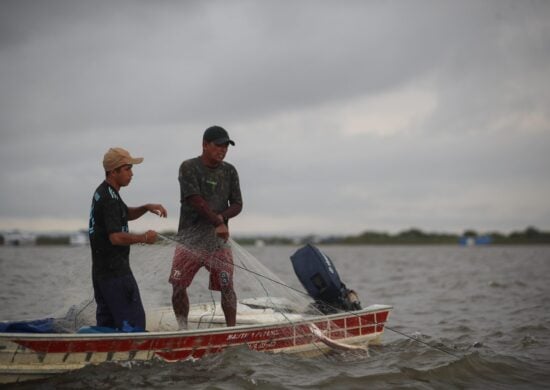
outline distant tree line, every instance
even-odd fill
[[[273,236],[257,236],[233,237],[241,245],[296,245],[308,243],[323,244],[359,245],[457,245],[465,238],[471,238],[486,237],[488,243],[495,245],[533,245],[550,244],[550,232],[545,232],[533,227],[529,227],[522,231],[515,231],[508,234],[497,232],[489,232],[479,233],[474,230],[467,230],[462,234],[440,233],[428,233],[416,228],[412,228],[395,234],[375,231],[365,231],[357,235],[337,236],[336,235],[323,237],[314,235],[299,237]],[[70,235],[37,235],[34,245],[70,245]],[[169,237],[175,237],[177,233],[169,231],[161,233]],[[0,233],[0,245],[6,244],[4,238]]]
[[[414,244],[427,245],[441,245],[456,244],[460,242],[463,237],[477,238],[482,236],[487,238],[487,242],[491,244],[500,245],[550,244],[550,232],[543,232],[533,227],[529,227],[523,231],[515,231],[509,234],[494,232],[479,233],[474,230],[466,230],[462,235],[445,233],[427,233],[415,228],[409,229],[396,234],[392,234],[380,232],[366,231],[358,235],[352,236],[347,236],[340,239],[332,238],[331,243],[352,244],[404,245]]]
[[[255,237],[237,238],[236,241],[243,245],[252,245],[259,242],[269,245],[280,244],[278,245],[311,243],[322,244],[363,245],[458,245],[464,237],[469,238],[487,237],[486,242],[496,245],[531,245],[550,244],[550,232],[544,232],[533,227],[529,227],[523,231],[516,231],[509,234],[494,232],[479,233],[474,230],[466,230],[463,234],[443,233],[428,233],[416,228],[412,228],[395,234],[385,232],[371,231],[365,231],[357,235],[320,237],[311,235],[299,238],[285,237]]]
[[[550,232],[546,232],[540,231],[534,227],[529,227],[523,231],[513,232],[508,235],[504,235],[497,232],[488,233],[492,240],[493,244],[512,244],[516,245],[527,244],[550,244]]]
[[[376,244],[380,245],[411,244],[436,244],[440,245],[445,244],[457,244],[459,239],[458,235],[443,233],[427,233],[415,228],[414,228],[395,234],[391,234],[383,232],[366,231],[358,235],[344,237],[339,241],[344,244]]]
[[[68,234],[67,236],[63,235],[50,236],[44,235],[40,235],[36,237],[36,240],[35,245],[69,245],[70,243],[70,237]]]

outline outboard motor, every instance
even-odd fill
[[[357,295],[354,290],[349,290],[341,280],[330,258],[313,245],[308,244],[295,252],[290,258],[295,272],[298,278],[308,293],[315,301],[315,307],[325,314],[335,313],[339,310],[349,311],[362,309]]]

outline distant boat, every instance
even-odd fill
[[[462,236],[459,241],[460,245],[465,246],[473,246],[484,245],[488,245],[492,243],[492,239],[491,236],[487,235],[484,235],[480,236]]]
[[[90,244],[89,243],[89,239],[88,232],[86,231],[79,231],[81,232],[74,233],[70,235],[69,240],[70,245],[77,246],[81,246]]]
[[[12,231],[14,232],[3,233],[4,240],[4,244],[11,246],[21,246],[34,245],[36,240],[36,236],[34,234],[26,232]]]

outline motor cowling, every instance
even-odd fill
[[[297,250],[290,258],[295,272],[298,278],[308,293],[315,301],[315,307],[322,312],[326,314],[333,313],[341,310],[348,311],[362,309],[356,292],[347,288],[340,278],[332,260],[318,248],[308,243],[307,245]]]

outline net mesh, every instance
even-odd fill
[[[230,239],[228,243],[233,264],[233,285],[237,297],[234,308],[236,312],[236,325],[269,325],[278,324],[291,325],[296,340],[302,339],[311,344],[317,353],[327,354],[327,345],[333,350],[343,350],[350,352],[348,347],[338,343],[328,337],[344,338],[358,336],[359,319],[354,320],[355,331],[349,333],[344,321],[327,321],[322,329],[317,328],[314,322],[324,315],[315,303],[302,288],[298,287],[297,278],[288,277],[283,281],[257,258],[236,242]],[[131,267],[138,283],[146,315],[146,331],[151,332],[172,332],[183,330],[176,317],[172,305],[172,286],[168,280],[171,272],[175,254],[182,251],[200,258],[205,252],[190,249],[181,237],[160,236],[156,244],[133,246],[131,252]],[[201,267],[195,276],[187,290],[191,304],[186,329],[193,330],[226,327],[225,314],[221,304],[221,295],[219,291],[211,291],[209,284],[209,273],[206,267]],[[82,289],[79,302],[73,304],[61,315],[55,315],[55,326],[60,333],[82,331],[83,328],[96,326],[96,306],[88,272],[79,275],[88,281],[89,289]],[[203,260],[211,266],[228,261],[226,256],[218,256],[214,250],[211,255]],[[351,352],[368,356],[366,349]]]
[[[291,286],[289,282],[282,280],[242,246],[230,238],[228,242],[233,263],[233,284],[236,296],[237,325],[279,322],[283,321],[291,323],[302,319],[304,315],[323,315],[315,307],[311,298],[302,289]],[[197,258],[203,258],[204,264],[213,267],[226,265],[228,258],[214,251],[209,255],[189,247],[181,237],[170,237],[161,235],[156,245],[134,246],[131,252],[131,266],[138,283],[147,318],[147,331],[173,331],[181,328],[177,321],[172,308],[172,286],[168,281],[175,253],[179,251]],[[210,276],[206,266],[202,266],[196,274],[187,290],[190,302],[189,328],[209,328],[226,326],[225,314],[222,308],[220,292],[211,290],[209,284]],[[65,314],[57,319],[58,327],[67,331],[76,331],[82,327],[95,325],[95,315],[96,307],[91,288],[85,299],[71,306]]]

